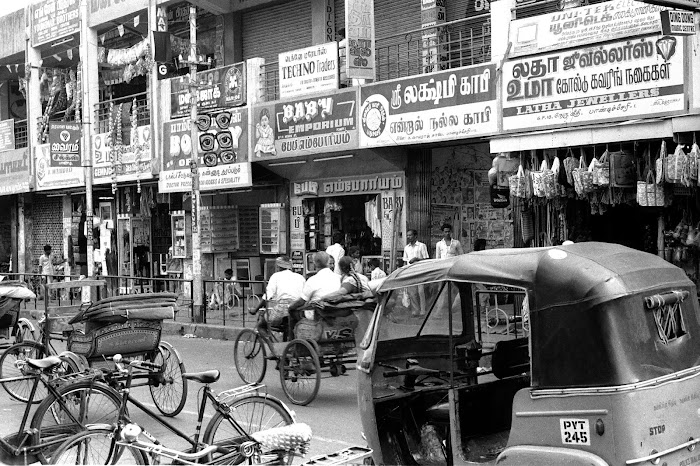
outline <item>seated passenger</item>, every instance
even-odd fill
[[[338,290],[341,284],[341,277],[329,268],[329,255],[325,252],[316,252],[313,259],[317,272],[314,276],[310,277],[306,282],[300,297],[289,306],[290,320],[290,325],[292,329],[301,318],[300,310],[308,304],[314,301],[317,301]]]
[[[288,306],[301,296],[305,284],[305,280],[303,276],[292,271],[292,263],[288,256],[280,256],[275,261],[276,272],[270,278],[267,285],[266,290],[259,305],[249,311],[252,315],[258,313],[258,321],[256,327],[260,332],[266,334],[268,331],[268,324],[285,328],[288,321]],[[260,309],[270,307],[269,316],[273,321],[268,323],[266,313],[259,313]]]
[[[339,289],[324,298],[327,299],[347,294],[360,293],[369,290],[369,281],[365,275],[359,274],[353,270],[353,261],[351,257],[345,256],[339,260],[339,269],[341,273],[341,285]]]

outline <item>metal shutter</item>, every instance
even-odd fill
[[[312,42],[312,17],[310,0],[297,0],[278,5],[265,7],[261,9],[243,13],[242,25],[243,58],[263,57],[268,62],[277,61],[279,53],[311,46]]]
[[[61,197],[48,197],[43,195],[35,194],[32,200],[32,248],[31,252],[33,260],[39,258],[44,252],[44,246],[49,243],[52,247],[52,254],[56,257],[63,257],[63,202]]]

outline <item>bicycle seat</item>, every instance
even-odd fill
[[[41,359],[37,359],[27,358],[26,361],[29,366],[35,369],[47,369],[55,367],[61,364],[62,360],[57,356],[49,356]]]
[[[191,373],[183,373],[182,376],[184,379],[191,380],[206,384],[215,382],[219,380],[220,376],[220,370],[210,370],[208,371],[199,372]]]

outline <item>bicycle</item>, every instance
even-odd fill
[[[183,374],[186,379],[203,384],[202,393],[195,433],[190,437],[160,417],[132,397],[129,389],[134,368],[151,369],[154,365],[146,361],[125,359],[116,354],[112,359],[120,371],[126,374],[126,382],[121,391],[122,399],[118,422],[113,426],[93,426],[65,441],[51,458],[52,464],[149,464],[152,460],[157,463],[162,456],[180,464],[241,464],[247,461],[251,464],[290,464],[297,453],[304,454],[311,437],[310,428],[304,424],[295,424],[292,412],[278,399],[270,395],[258,393],[263,385],[247,385],[222,392],[215,396],[210,386],[220,378],[219,370]],[[188,442],[192,448],[182,451],[163,446],[158,439],[130,419],[126,412],[127,404],[133,405],[171,432]],[[211,402],[216,412],[201,436],[201,427],[207,402]]]
[[[15,464],[21,456],[25,464],[38,461],[45,463],[49,461],[52,451],[70,436],[85,429],[88,424],[98,422],[114,422],[119,412],[120,400],[118,394],[108,386],[94,380],[90,374],[65,374],[62,367],[65,360],[58,356],[51,356],[41,359],[26,359],[17,361],[17,366],[22,375],[15,378],[31,381],[31,388],[19,428],[16,433],[0,439],[0,464]],[[25,428],[40,383],[48,395],[45,400],[52,403],[43,403],[39,405],[31,420],[29,430]],[[68,384],[72,380],[77,383]]]

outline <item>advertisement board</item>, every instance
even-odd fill
[[[27,147],[20,149],[8,150],[0,153],[0,194],[4,195],[22,193],[30,191],[30,151]]]
[[[502,108],[503,130],[536,129],[551,125],[560,126],[619,118],[626,119],[645,117],[684,110],[684,50],[682,40],[673,36],[649,36],[639,38],[507,61],[503,65]]]
[[[302,155],[349,150],[358,148],[357,108],[357,90],[349,90],[331,94],[323,94],[318,97],[260,105],[253,108],[253,117],[255,125],[252,154],[253,160],[265,160]]]
[[[231,65],[197,73],[198,88],[197,101],[197,110],[201,112],[244,105],[246,100],[245,75],[245,62]],[[188,75],[179,77],[171,78],[171,118],[190,117],[190,92]]]
[[[80,165],[76,166],[54,166],[51,162],[51,155],[50,144],[36,145],[34,151],[36,172],[35,173],[35,186],[37,191],[64,188],[84,186],[85,182],[84,169]]]
[[[348,78],[371,79],[376,79],[375,40],[374,7],[374,0],[345,0],[346,46],[346,74]]]
[[[111,183],[116,171],[116,182],[140,180],[153,178],[152,164],[153,160],[151,146],[151,126],[139,126],[131,137],[131,144],[118,148],[110,147],[111,138],[109,133],[100,133],[95,135],[93,139],[93,184]]]
[[[11,150],[15,149],[14,122],[14,119],[9,119],[0,121],[0,152],[2,151]]]
[[[50,147],[50,156],[51,154],[50,165],[53,167],[77,167],[81,166],[81,129],[79,123],[57,122],[49,122],[49,134],[48,139]]]
[[[448,140],[485,135],[496,132],[497,128],[496,81],[496,65],[491,63],[431,74],[399,79],[361,87],[361,105],[359,112],[360,124],[360,147],[378,147]]]
[[[322,91],[337,89],[339,72],[338,63],[338,45],[336,41],[326,43],[301,49],[285,52],[279,54],[279,83],[280,99],[287,99]]]
[[[80,0],[44,0],[32,4],[30,8],[31,16],[31,44],[34,47],[56,40],[79,31],[79,12]]]

